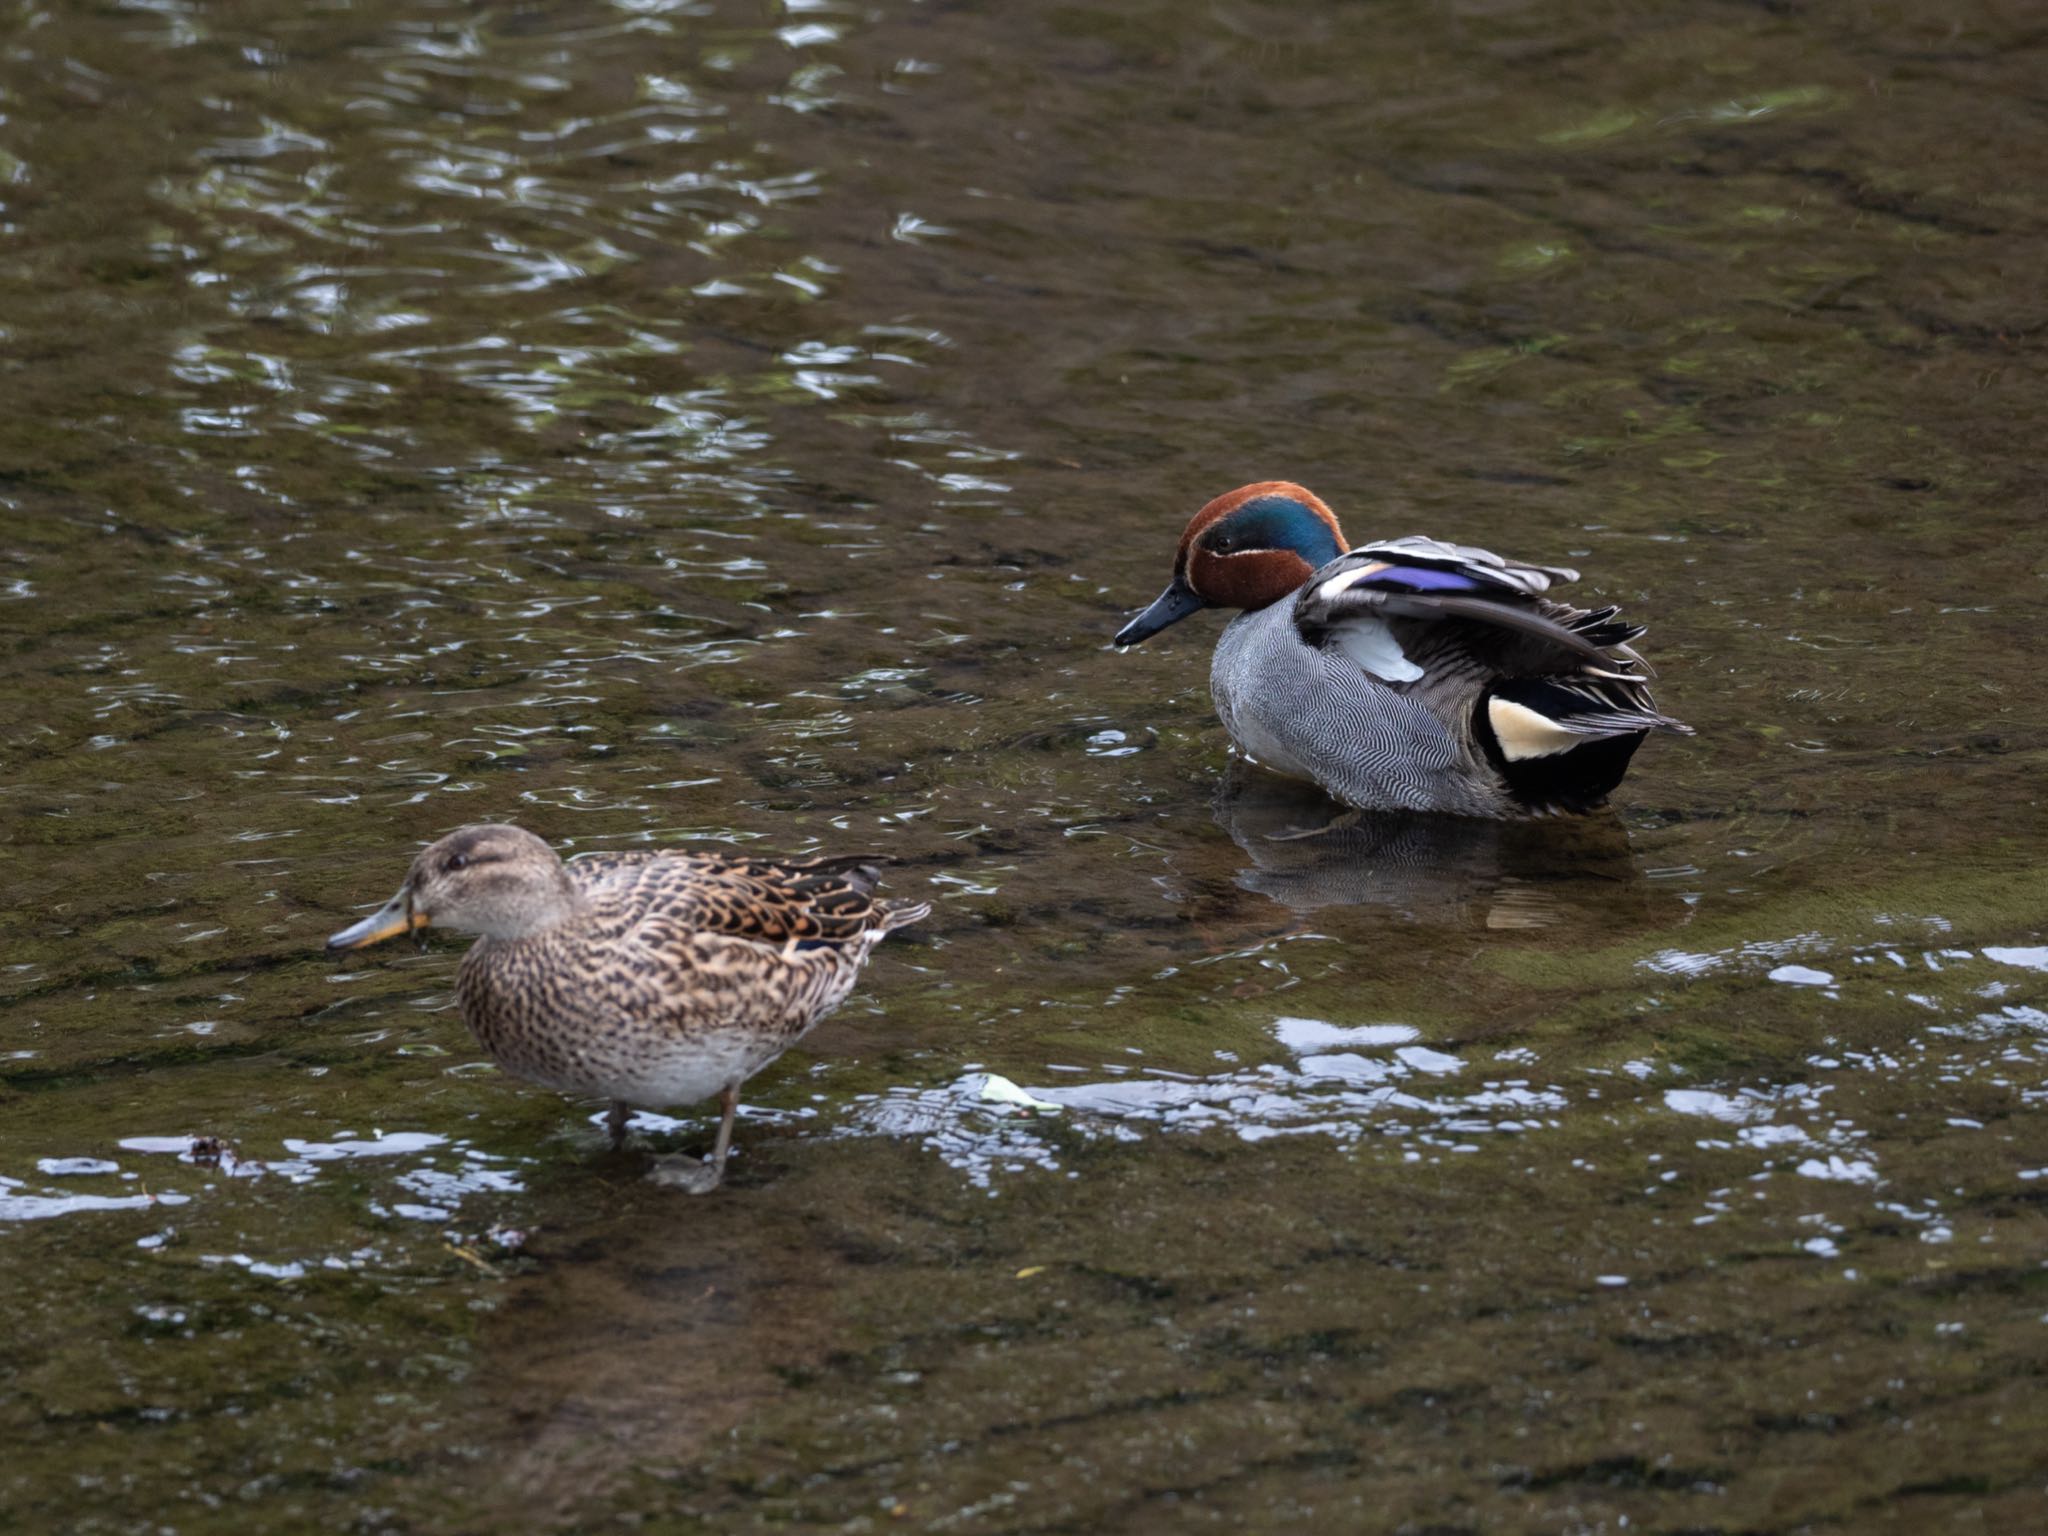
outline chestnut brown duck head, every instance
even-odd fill
[[[1316,495],[1288,481],[1265,481],[1245,486],[1207,502],[1187,525],[1177,550],[1173,578],[1161,596],[1115,635],[1115,645],[1135,645],[1202,608],[1212,606],[1256,611],[1295,592],[1320,568],[1344,553],[1348,547],[1334,514]]]

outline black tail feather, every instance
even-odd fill
[[[1484,752],[1514,796],[1529,810],[1581,812],[1600,807],[1621,781],[1638,746],[1651,729],[1687,729],[1655,711],[1646,687],[1633,683],[1600,683],[1538,678],[1505,679],[1482,693],[1474,712],[1474,731]],[[1496,698],[1517,704],[1584,736],[1579,744],[1539,756],[1509,759],[1494,732],[1489,705]]]

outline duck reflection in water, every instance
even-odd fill
[[[1309,785],[1272,775],[1242,760],[1232,760],[1213,804],[1217,821],[1252,862],[1235,876],[1235,885],[1300,912],[1339,906],[1383,909],[1415,921],[1512,929],[1547,927],[1562,921],[1591,896],[1605,909],[1627,890],[1641,895],[1640,875],[1624,829],[1612,814],[1530,823],[1346,808]]]

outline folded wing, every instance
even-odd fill
[[[1363,546],[1320,570],[1295,600],[1294,621],[1305,641],[1347,656],[1384,685],[1422,695],[1447,716],[1463,716],[1484,750],[1507,770],[1509,781],[1542,801],[1563,803],[1556,786],[1570,781],[1558,759],[1592,743],[1627,738],[1628,751],[1648,730],[1690,731],[1657,710],[1648,684],[1654,673],[1631,646],[1645,631],[1621,619],[1617,607],[1583,610],[1548,597],[1550,587],[1578,579],[1572,569],[1516,563],[1484,550],[1413,535]],[[1593,776],[1612,787],[1608,766]],[[1615,780],[1626,755],[1611,767]]]
[[[598,854],[571,862],[570,871],[603,890],[605,902],[617,904],[640,928],[652,924],[676,933],[707,932],[770,946],[806,950],[864,944],[929,914],[926,903],[885,903],[873,895],[880,874],[874,862],[858,856],[785,861],[696,852]]]

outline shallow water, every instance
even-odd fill
[[[129,4],[18,7],[0,69],[0,831],[13,887],[0,934],[0,1278],[14,1302],[0,1360],[0,1503],[14,1529],[455,1531],[643,1521],[676,1530],[2025,1529],[2048,1494],[2048,1014],[2035,618],[2048,559],[2038,514],[2044,32],[2010,7],[835,4]],[[1646,746],[1610,817],[1522,828],[1352,820],[1228,761],[1206,697],[1207,616],[1120,656],[1106,638],[1165,582],[1180,522],[1209,495],[1270,475],[1305,480],[1362,536],[1425,530],[1585,569],[1585,590],[1650,622],[1663,703],[1701,735]],[[602,1150],[595,1111],[496,1075],[451,1013],[454,944],[328,961],[319,940],[394,887],[420,841],[482,818],[516,819],[572,850],[694,841],[887,853],[934,918],[883,947],[852,1003],[752,1086],[730,1187],[689,1202]],[[654,1145],[696,1145],[707,1117],[640,1118]]]

